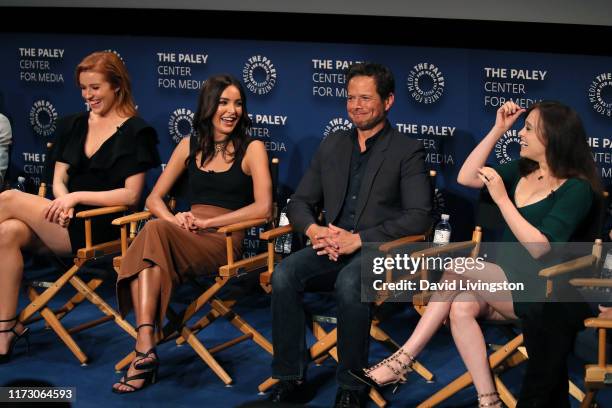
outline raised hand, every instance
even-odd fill
[[[503,104],[497,111],[495,125],[493,126],[500,129],[504,132],[510,129],[520,115],[526,111],[526,110],[522,108],[512,101],[508,101]]]

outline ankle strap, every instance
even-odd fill
[[[496,391],[495,391],[488,393],[478,394],[478,399],[480,399],[484,397],[497,396],[499,396],[499,393]]]
[[[145,327],[152,327],[154,330],[155,326],[154,324],[147,323],[143,323],[145,324],[142,324],[138,326],[137,326],[136,330],[137,332],[140,328]]]
[[[17,335],[17,333],[15,330],[15,329],[17,325],[17,317],[14,317],[14,318],[6,320],[0,320],[0,322],[9,322],[13,321],[15,322],[10,328],[6,329],[0,330],[0,333],[3,333],[12,332]]]
[[[501,405],[501,401],[499,397],[499,393],[496,391],[492,391],[494,392],[480,394],[478,395],[479,407],[482,408],[492,407],[496,406]],[[481,399],[486,397],[496,397],[493,401],[485,402],[481,402]]]

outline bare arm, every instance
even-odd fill
[[[246,173],[251,175],[253,182],[254,202],[246,206],[231,212],[214,217],[206,220],[196,219],[193,223],[199,228],[205,228],[218,227],[236,223],[252,219],[262,218],[269,219],[272,211],[272,185],[268,161],[268,157],[263,143],[259,141],[252,141],[248,147],[244,159]]]
[[[478,170],[483,167],[495,144],[509,128],[513,125],[516,120],[525,110],[521,108],[513,102],[507,102],[497,110],[495,124],[489,132],[469,155],[460,170],[457,179],[458,183],[467,187],[482,188],[484,184],[478,176]]]
[[[79,204],[95,206],[109,206],[118,205],[135,206],[139,201],[145,181],[145,173],[140,173],[130,176],[125,181],[124,187],[112,190],[95,192],[93,191],[82,191],[68,192],[67,184],[69,177],[67,172],[70,165],[62,162],[56,162],[53,183],[53,189],[55,200],[51,201],[45,212],[45,218],[51,222],[57,223],[62,219],[61,225],[66,224],[66,220],[74,215],[74,207]]]

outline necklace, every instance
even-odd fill
[[[217,154],[225,151],[228,143],[228,140],[226,139],[222,141],[216,141],[214,142],[215,154]]]

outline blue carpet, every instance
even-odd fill
[[[58,386],[76,387],[76,407],[194,407],[249,407],[266,406],[266,395],[258,395],[257,386],[270,375],[271,356],[250,340],[215,355],[219,362],[234,380],[234,385],[227,388],[188,346],[177,347],[173,341],[158,347],[161,365],[157,384],[140,392],[129,395],[118,395],[111,393],[111,386],[121,376],[114,372],[113,365],[133,348],[133,340],[111,321],[73,336],[90,359],[89,365],[82,367],[51,330],[45,329],[42,321],[31,325],[31,353],[27,356],[23,345],[19,346],[13,359],[7,364],[0,366],[0,384],[23,380],[49,383]],[[418,359],[435,375],[435,382],[429,384],[416,374],[412,374],[395,395],[386,390],[385,395],[391,406],[412,408],[465,370],[447,329],[443,327]],[[229,289],[233,294],[241,294],[242,302],[234,309],[245,319],[271,340],[270,298],[258,290],[254,280],[242,280]],[[311,407],[328,407],[332,405],[336,390],[334,362],[329,359],[320,366],[310,366],[307,379],[315,396],[305,405]],[[407,303],[381,326],[398,341],[405,340],[419,317]],[[241,334],[222,318],[198,335],[207,348]],[[64,319],[67,328],[100,316],[96,308],[86,303]],[[476,407],[474,388],[469,387],[440,406],[445,407]],[[523,369],[519,366],[504,373],[502,377],[513,393],[518,394]],[[582,385],[583,361],[573,356],[570,362],[571,376],[576,384]],[[115,306],[113,285],[105,283],[97,292]],[[375,362],[387,355],[385,348],[373,342],[370,361]],[[597,399],[601,407],[612,407],[612,392],[604,390],[600,392]],[[498,327],[485,327],[487,341],[501,341],[503,337]],[[311,309],[324,308],[328,305],[320,296],[309,296],[307,300]],[[50,305],[59,307],[74,292],[68,287]],[[190,288],[184,288],[174,297],[179,303],[191,294]],[[26,296],[22,295],[20,307],[26,305]],[[574,399],[571,406],[579,406]]]

